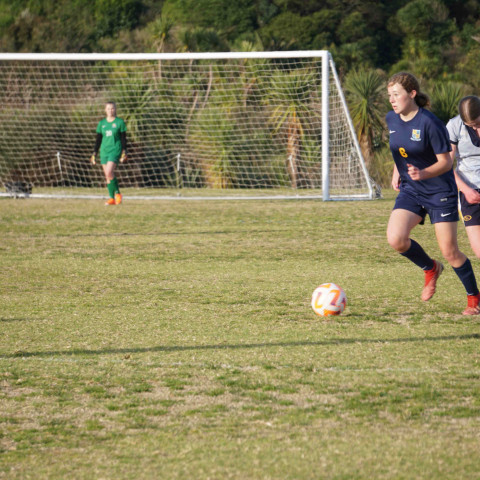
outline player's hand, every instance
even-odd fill
[[[391,184],[393,189],[398,192],[400,191],[401,179],[397,169],[395,168],[393,173],[392,178]]]
[[[90,161],[92,165],[96,165],[96,155],[94,154],[92,154],[91,158],[90,156]]]
[[[463,191],[466,201],[470,204],[480,204],[480,193],[474,189],[469,189],[464,191]]]
[[[408,173],[411,178],[415,181],[422,180],[422,170],[421,170],[417,167],[411,164],[407,164],[408,169]]]
[[[124,163],[127,159],[128,158],[127,155],[126,151],[122,151],[122,153],[120,159],[120,163]]]

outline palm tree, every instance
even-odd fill
[[[350,111],[362,152],[368,168],[373,159],[373,141],[377,132],[380,132],[383,128],[382,119],[384,111],[384,81],[380,75],[374,70],[362,70],[358,71],[353,71],[348,74],[345,81],[345,89]]]
[[[458,103],[465,94],[464,86],[453,82],[448,82],[446,83],[436,83],[432,92],[432,110],[445,124],[451,118],[458,114]]]
[[[173,27],[174,23],[173,19],[166,15],[162,15],[154,20],[149,26],[151,33],[151,37],[154,43],[156,51],[160,53],[164,51],[165,44],[170,40],[170,34]]]
[[[315,114],[312,104],[312,97],[317,85],[317,75],[314,70],[309,68],[288,71],[278,70],[272,75],[270,82],[270,90],[267,97],[267,104],[271,106],[270,120],[274,126],[275,134],[283,128],[287,136],[287,168],[293,188],[298,188],[300,179],[299,162],[302,142],[304,135],[304,130],[311,117]]]
[[[212,104],[200,109],[196,114],[191,127],[191,132],[188,140],[204,174],[205,182],[209,187],[222,189],[233,187],[236,183],[234,166],[236,153],[237,125],[226,107],[220,104]]]
[[[136,142],[141,140],[145,134],[145,129],[148,128],[149,121],[146,117],[146,112],[150,111],[149,107],[154,101],[154,88],[147,79],[143,78],[142,73],[129,73],[128,78],[120,78],[112,89],[112,97],[118,100],[124,112],[122,116],[126,123],[130,139]]]
[[[165,15],[162,15],[152,22],[149,27],[151,32],[151,37],[157,52],[160,53],[164,52],[165,45],[170,39],[170,33],[174,25],[174,21],[169,17]],[[158,65],[159,78],[162,79],[162,67],[161,60],[159,60]]]

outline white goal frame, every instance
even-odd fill
[[[246,199],[289,198],[321,198],[325,201],[336,200],[362,200],[378,198],[379,194],[379,187],[372,181],[365,163],[331,54],[324,50],[312,51],[243,52],[195,53],[92,53],[78,54],[56,53],[0,53],[0,71],[4,62],[57,62],[66,61],[70,62],[85,61],[119,62],[124,61],[153,61],[158,62],[174,60],[220,60],[243,59],[289,59],[316,58],[321,59],[321,167],[322,171],[321,194],[311,195],[303,191],[301,195],[296,194],[280,195],[271,192],[267,195],[239,195],[235,194],[226,196],[219,194],[208,196],[182,196],[181,191],[174,195],[130,195],[129,198],[155,199],[169,198],[174,199],[224,199],[241,198]],[[331,192],[330,146],[329,95],[332,83],[339,97],[345,120],[348,126],[354,153],[358,160],[365,184],[365,192],[337,195]],[[97,198],[99,195],[43,194],[34,193],[28,194],[32,197],[62,197]],[[1,164],[0,167],[0,185],[6,183],[1,177]],[[0,192],[0,197],[13,194]],[[92,132],[92,145],[94,138],[94,132]],[[61,171],[60,156],[58,162]]]

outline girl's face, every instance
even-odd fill
[[[106,104],[105,108],[106,116],[110,118],[115,117],[116,113],[116,108],[114,104],[109,104]]]
[[[414,98],[415,98],[417,92],[413,89],[411,92],[407,92],[402,85],[397,83],[388,86],[388,90],[389,100],[395,113],[400,114],[407,114],[414,110],[416,105]]]

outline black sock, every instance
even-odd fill
[[[415,241],[411,239],[411,245],[409,249],[401,254],[407,258],[415,264],[424,270],[429,270],[434,268],[434,264],[433,260],[429,257],[420,245]]]
[[[475,275],[470,261],[467,257],[467,259],[463,265],[457,268],[453,267],[454,270],[457,275],[466,289],[467,295],[477,295],[479,292],[477,285]]]

